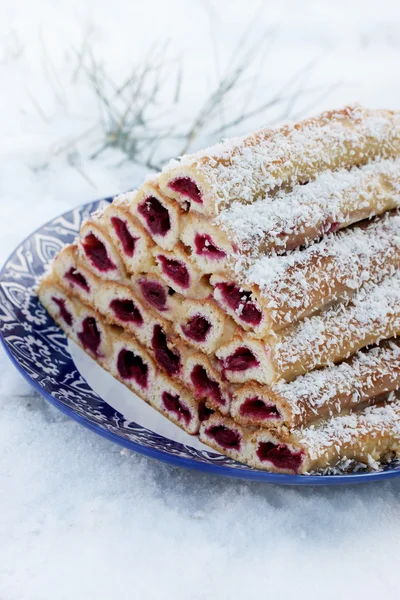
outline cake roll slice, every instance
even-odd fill
[[[79,300],[72,297],[59,282],[57,277],[54,273],[50,273],[41,279],[37,294],[41,303],[57,324],[63,329],[68,330],[67,335],[76,342],[78,343],[77,335],[80,323],[79,312],[80,305]]]
[[[53,274],[44,278],[41,283],[38,290],[38,296],[42,304],[57,323],[71,339],[77,343],[90,355],[101,364],[105,363],[111,351],[111,342],[108,328],[103,321],[100,315],[94,310],[80,301],[78,298],[68,295],[63,287],[59,284],[57,279]]]
[[[153,254],[161,277],[176,291],[186,297],[196,299],[203,299],[208,297],[212,294],[212,289],[208,281],[194,264],[182,244],[177,244],[173,252],[166,251],[159,248],[154,249]]]
[[[165,250],[172,250],[178,242],[180,233],[180,218],[184,211],[181,206],[161,193],[155,182],[148,181],[142,185],[138,191],[133,196],[130,205],[130,210],[132,215],[139,220],[142,225],[156,244]]]
[[[111,374],[144,399],[148,399],[155,389],[156,366],[150,355],[134,336],[127,332],[119,328],[115,328],[109,327],[112,344],[112,351],[109,356],[105,366],[111,373]]]
[[[400,214],[393,212],[334,234],[328,235],[320,242],[302,251],[296,251],[285,256],[261,257],[250,263],[236,263],[237,277],[226,278],[219,275],[212,276],[210,281],[214,287],[214,297],[220,306],[246,330],[251,331],[255,337],[262,337],[271,331],[278,331],[338,300],[347,300],[366,282],[378,282],[394,273],[400,266]]]
[[[195,397],[200,400],[205,400],[207,406],[212,409],[226,415],[229,413],[231,393],[229,384],[223,380],[214,362],[211,358],[200,352],[196,352],[192,354],[186,355],[183,366],[183,379],[186,385],[192,392]]]
[[[180,379],[182,377],[184,357],[188,352],[186,347],[177,337],[170,334],[169,328],[159,322],[153,326],[151,341],[151,353],[156,363],[159,370],[165,373],[168,377]]]
[[[201,300],[192,300],[186,299],[182,304],[180,312],[177,314],[175,324],[175,332],[179,335],[190,345],[208,354],[213,354],[220,345],[227,342],[232,336],[236,329],[236,324],[216,304],[212,299]]]
[[[400,275],[397,274],[379,284],[369,284],[362,288],[349,305],[339,304],[320,314],[307,318],[295,325],[262,340],[251,339],[247,336],[236,334],[232,341],[217,350],[216,355],[222,362],[223,371],[228,380],[237,383],[244,383],[253,379],[259,383],[272,384],[282,379],[289,381],[316,368],[343,361],[362,348],[396,336],[400,333]]]
[[[151,348],[154,326],[160,323],[166,329],[166,321],[157,317],[153,312],[143,305],[134,292],[132,287],[111,281],[104,281],[98,290],[95,299],[95,307],[108,323],[122,327],[128,332],[135,335],[141,344],[147,347]]]
[[[79,254],[76,244],[70,244],[61,250],[54,260],[52,268],[59,280],[60,284],[72,294],[75,294],[79,299],[88,304],[93,304],[99,285],[99,278],[79,260]]]
[[[238,423],[244,426],[261,427],[270,427],[284,425],[290,426],[297,414],[292,408],[291,402],[286,403],[284,397],[282,401],[280,396],[274,392],[276,386],[261,385],[254,382],[249,382],[237,387],[232,391],[232,395],[230,407],[230,416]]]
[[[118,281],[124,281],[127,277],[127,273],[119,252],[113,243],[108,233],[107,225],[105,220],[103,214],[96,214],[89,218],[82,224],[78,241],[78,246],[81,258],[96,275],[102,279],[108,279]]]
[[[269,306],[265,306],[259,290],[256,286],[244,286],[238,282],[236,278],[231,274],[227,275],[215,274],[210,277],[210,283],[213,287],[213,296],[218,305],[244,330],[251,332],[254,337],[262,337],[268,334],[274,327],[274,322],[270,315]]]
[[[206,274],[230,272],[238,249],[223,228],[216,225],[213,220],[206,216],[193,212],[189,212],[182,220],[180,240],[191,249],[191,258],[201,272]]]
[[[338,169],[362,165],[377,157],[389,158],[398,156],[400,149],[400,113],[386,110],[369,110],[354,105],[341,110],[322,113],[319,117],[305,120],[293,125],[285,125],[276,129],[264,129],[244,137],[232,139],[200,152],[182,157],[180,161],[173,161],[165,167],[157,182],[163,193],[181,203],[190,203],[190,209],[214,217],[235,201],[250,204],[260,197],[276,192],[279,188],[290,189],[295,185],[309,182],[324,170],[334,171]]]
[[[282,381],[271,386],[248,383],[233,391],[230,412],[235,421],[243,425],[266,427],[276,427],[284,425],[291,429],[306,425],[313,421],[338,414],[345,410],[357,408],[366,404],[375,402],[375,399],[385,393],[396,391],[400,388],[400,342],[394,339],[379,345],[357,353],[349,360],[340,364],[309,372],[289,383]]]
[[[151,310],[154,310],[161,315],[161,317],[171,321],[175,319],[177,314],[179,314],[184,297],[177,293],[157,274],[152,272],[137,275],[132,277],[131,281],[133,289],[137,297],[141,299],[142,303]]]
[[[121,258],[128,273],[140,273],[149,270],[153,264],[153,260],[151,252],[154,247],[154,243],[146,231],[132,215],[129,209],[132,199],[133,193],[126,193],[116,197],[110,205],[104,212],[104,221],[107,227],[107,232],[115,247],[118,251]]]
[[[201,419],[207,418],[208,414],[204,412],[202,403],[198,400],[181,384],[160,373],[159,373],[154,382],[154,387],[151,396],[149,400],[152,406],[174,423],[190,434],[197,434],[199,430]]]
[[[260,383],[272,383],[280,378],[278,375],[275,380],[275,373],[271,357],[271,350],[267,344],[269,340],[262,341],[246,337],[238,331],[228,343],[218,348],[215,355],[220,362],[220,367],[224,377],[229,381],[233,383],[242,384],[251,381],[256,381]]]
[[[278,473],[301,474],[319,471],[327,471],[333,473],[345,472],[361,468],[372,470],[378,469],[380,465],[399,455],[400,447],[400,400],[393,392],[386,401],[366,408],[362,411],[334,417],[306,427],[286,432],[268,429],[259,429],[247,441],[245,462],[253,467]]]
[[[199,437],[202,442],[217,451],[237,461],[245,463],[249,452],[247,446],[249,440],[254,431],[249,428],[244,428],[239,424],[233,420],[216,412],[200,425]]]

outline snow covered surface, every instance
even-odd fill
[[[396,559],[400,546],[400,480],[351,488],[303,489],[243,483],[176,469],[123,451],[64,417],[33,392],[0,351],[0,600],[172,599],[176,600],[329,598],[397,598],[399,587]],[[208,13],[201,2],[149,0],[145,2],[45,0],[36,2],[3,0],[0,6],[0,154],[1,263],[20,240],[45,221],[75,205],[135,186],[146,173],[131,165],[115,166],[121,158],[116,151],[90,162],[87,146],[78,143],[69,159],[61,148],[93,124],[96,105],[83,86],[72,86],[65,53],[80,42],[88,25],[93,29],[94,42],[117,76],[168,29],[174,52],[184,54],[189,114],[203,88],[213,82],[213,53],[203,44],[210,39],[210,13],[217,31],[222,61],[238,39],[259,3],[214,1]],[[311,111],[358,100],[365,105],[400,108],[400,80],[398,70],[400,43],[400,9],[397,1],[293,1],[268,3],[252,25],[252,36],[277,23],[275,42],[256,88],[261,101],[307,61],[325,53],[312,74],[312,85],[343,83]],[[59,77],[50,75],[42,38]],[[294,111],[308,108],[306,102]]]

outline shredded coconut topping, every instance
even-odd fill
[[[331,170],[363,164],[378,156],[386,158],[396,155],[400,148],[400,115],[389,111],[369,110],[354,106],[336,112],[324,113],[317,119],[310,119],[294,125],[287,125],[278,129],[265,129],[245,137],[232,139],[198,153],[182,157],[180,162],[173,161],[164,168],[164,173],[172,170],[171,177],[175,177],[173,169],[177,167],[177,172],[187,169],[188,175],[194,174],[206,187],[206,192],[216,214],[225,206],[236,200],[250,204],[258,197],[282,187],[290,187],[300,182],[306,182],[325,169]]]
[[[130,205],[136,196],[137,192],[136,190],[128,192],[119,194],[113,199],[113,203],[114,205],[125,209],[129,208]]]
[[[239,283],[246,288],[257,286],[259,293],[259,300],[268,312],[271,321],[277,323],[290,324],[305,314],[309,314],[324,304],[350,295],[362,287],[366,281],[378,282],[385,277],[395,273],[400,264],[400,214],[387,214],[366,225],[358,226],[325,236],[321,242],[303,250],[299,250],[284,256],[264,256],[252,261],[243,260],[236,263],[235,268]]]
[[[362,288],[353,299],[351,305],[338,304],[320,315],[305,319],[297,324],[287,333],[283,332],[282,336],[273,346],[274,362],[279,370],[284,372],[291,364],[301,364],[304,369],[308,371],[318,366],[343,359],[366,345],[393,337],[400,332],[400,272],[393,277],[386,279],[380,285],[369,284]]]
[[[303,415],[312,411],[317,416],[321,408],[328,405],[334,405],[335,412],[341,412],[342,404],[346,406],[348,400],[361,403],[368,397],[368,390],[373,389],[377,381],[394,381],[399,378],[400,364],[400,347],[398,343],[391,341],[380,347],[374,347],[365,352],[358,352],[351,361],[313,371],[304,375],[289,383],[282,381],[273,386],[273,392],[289,403],[293,414]]]
[[[353,413],[328,419],[327,421],[301,429],[298,434],[301,443],[306,447],[311,460],[317,460],[325,450],[332,446],[338,446],[339,448],[345,444],[359,444],[360,448],[364,446],[367,438],[374,439],[381,437],[389,438],[393,444],[400,444],[400,400],[396,399],[383,405],[370,406],[359,413]]]
[[[366,217],[400,206],[400,159],[390,160],[375,161],[359,168],[355,167],[350,170],[342,169],[334,172],[326,171],[306,185],[298,185],[290,192],[280,191],[273,197],[267,196],[249,205],[245,205],[238,201],[234,202],[226,209],[221,211],[214,224],[224,230],[232,243],[236,245],[238,253],[244,252],[255,256],[261,250],[275,249],[277,251],[306,244],[332,230],[337,230],[361,218],[359,214]]]

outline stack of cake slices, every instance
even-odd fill
[[[82,225],[78,239],[60,252],[39,288],[40,300],[64,331],[109,372],[166,417],[219,452],[256,468],[285,473],[332,472],[362,468],[373,469],[400,453],[400,343],[400,239],[400,113],[352,106],[277,129],[264,129],[173,161],[136,191],[120,195],[102,212],[93,214]]]

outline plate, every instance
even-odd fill
[[[50,402],[64,413],[92,431],[131,450],[168,463],[224,476],[282,484],[303,485],[329,485],[367,482],[400,475],[400,467],[395,464],[387,465],[379,472],[342,475],[295,475],[275,474],[250,468],[210,450],[195,437],[188,435],[146,404],[99,366],[65,335],[39,303],[34,290],[49,263],[64,245],[72,242],[79,232],[81,222],[93,212],[106,206],[112,198],[104,198],[74,209],[47,223],[24,240],[9,257],[0,274],[0,338],[10,359],[28,382]]]

